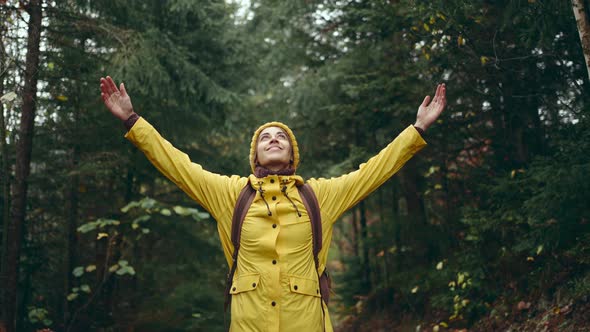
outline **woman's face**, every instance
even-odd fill
[[[256,151],[258,164],[270,170],[281,170],[289,167],[291,160],[291,146],[289,138],[286,132],[279,127],[268,127],[261,132],[258,138]]]

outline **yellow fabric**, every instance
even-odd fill
[[[300,158],[298,145],[295,137],[293,133],[290,128],[286,125],[280,122],[269,122],[260,126],[255,132],[252,138],[250,149],[250,153],[249,158],[251,169],[254,174],[256,166],[256,150],[258,138],[260,134],[265,128],[272,127],[278,127],[282,129],[286,132],[289,137],[292,149],[293,167],[296,171]]]
[[[264,190],[264,200],[258,191],[243,224],[237,268],[232,285],[231,326],[229,330],[235,332],[250,331],[304,332],[322,331],[323,314],[320,305],[324,306],[326,316],[325,331],[333,331],[327,307],[323,305],[319,294],[318,274],[313,260],[311,227],[309,218],[295,186],[304,182],[300,176],[268,176],[264,178],[231,176],[224,176],[204,170],[200,165],[191,162],[188,156],[163,139],[148,122],[141,117],[126,135],[162,173],[211,213],[217,222],[218,231],[227,263],[231,268],[233,247],[231,240],[231,218],[239,192],[249,181],[253,188]],[[323,248],[319,255],[321,270],[326,264],[334,223],[343,213],[369,194],[390,177],[408,160],[426,144],[414,127],[410,125],[392,142],[378,154],[360,166],[359,170],[331,179],[312,179],[308,180],[318,199],[322,216]],[[295,208],[281,191],[285,185],[288,196],[296,206],[301,215],[297,215]],[[268,216],[269,209],[272,215]]]

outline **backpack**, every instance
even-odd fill
[[[224,310],[225,312],[231,302],[231,297],[230,290],[237,265],[238,254],[240,246],[241,231],[245,217],[256,195],[256,190],[251,187],[250,183],[247,183],[240,193],[237,200],[232,218],[231,239],[234,249],[232,257],[233,261],[232,266],[228,274],[226,284]],[[310,218],[310,222],[312,230],[313,253],[316,270],[317,271],[319,267],[319,260],[318,255],[322,248],[322,229],[321,218],[318,200],[309,184],[305,184],[297,187],[301,198]],[[325,269],[321,276],[318,275],[320,284],[320,294],[323,301],[328,305],[331,288],[331,279]]]

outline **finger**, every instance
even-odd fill
[[[108,86],[109,90],[111,93],[112,94],[118,92],[118,90],[114,81],[110,76],[107,76]]]
[[[446,103],[446,86],[443,84],[441,88],[441,102],[443,105],[443,107]]]
[[[106,86],[106,84],[108,83],[104,82],[100,84],[100,89],[102,94],[104,94],[108,96],[110,96],[110,94]]]
[[[108,107],[110,105],[109,98],[105,93],[101,93],[101,97],[103,101],[104,104]]]
[[[102,82],[102,86],[103,90],[107,95],[108,96],[110,96],[112,93],[109,80],[109,79],[108,75]]]
[[[441,84],[438,84],[436,90],[434,100],[434,102],[439,102],[441,95]]]
[[[125,83],[120,83],[120,88],[119,88],[121,92],[122,97],[123,96],[126,96],[127,94],[124,84]]]
[[[421,107],[427,107],[430,100],[430,96],[427,95],[424,99],[421,105]]]

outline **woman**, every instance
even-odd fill
[[[446,86],[438,85],[433,101],[427,95],[418,110],[416,124],[409,126],[385,148],[355,171],[337,178],[304,180],[295,173],[299,162],[299,149],[294,135],[286,125],[278,122],[269,122],[258,128],[253,135],[250,152],[251,175],[247,177],[218,175],[207,171],[169,143],[145,120],[135,113],[123,83],[118,88],[109,76],[100,82],[102,100],[112,114],[124,122],[128,130],[126,137],[142,151],[155,167],[209,212],[217,222],[218,231],[228,266],[232,266],[233,245],[231,241],[232,214],[239,194],[246,185],[252,186],[257,192],[243,222],[237,268],[232,280],[231,331],[333,331],[327,307],[320,295],[318,277],[325,269],[334,222],[346,211],[386,181],[426,144],[421,135],[438,117],[446,106]],[[309,217],[296,187],[305,183],[311,187],[318,200],[321,218],[323,246],[318,256],[319,264],[317,270],[312,251],[312,234]]]

